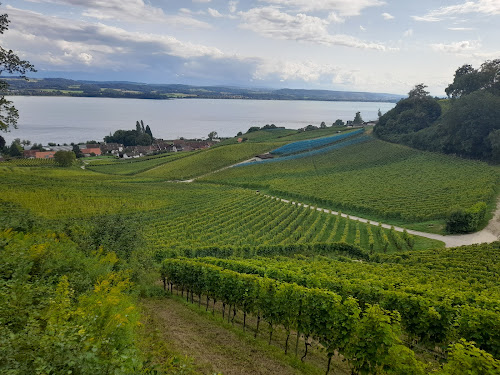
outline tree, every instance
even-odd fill
[[[20,143],[15,140],[14,140],[9,148],[9,155],[12,157],[18,157],[22,155],[22,152],[23,150],[20,144]]]
[[[429,92],[424,89],[428,87],[428,86],[422,83],[416,85],[415,86],[409,93],[409,98],[423,98],[429,96]]]
[[[353,121],[353,124],[358,125],[362,124],[363,122],[363,120],[361,116],[359,111],[357,111]]]
[[[137,133],[141,133],[141,126],[139,121],[136,121],[136,129]]]
[[[73,152],[74,152],[76,158],[81,158],[83,157],[83,153],[81,151],[79,146],[75,144],[73,144],[72,151]]]
[[[216,131],[213,131],[208,134],[208,138],[211,140],[213,140],[213,139],[218,137],[218,135]]]
[[[343,120],[339,119],[338,119],[331,125],[334,126],[345,126],[345,124]]]
[[[4,138],[1,136],[0,137],[0,150],[4,148],[6,143]]]
[[[323,120],[323,122],[321,122],[320,127],[321,129],[325,129],[326,128],[326,124]]]
[[[150,139],[154,139],[153,134],[152,136],[152,132],[149,126],[150,125],[146,125],[145,132],[145,134],[149,135],[152,138]]]
[[[488,60],[483,63],[479,69],[474,69],[471,65],[467,64],[460,67],[456,70],[453,83],[448,86],[445,91],[449,98],[459,98],[479,90],[486,90],[496,95],[500,94],[500,59]]]
[[[381,116],[382,118],[382,113],[379,107],[378,112],[378,116],[379,120]]]
[[[76,159],[76,154],[72,151],[57,151],[54,155],[54,159],[57,165],[61,166],[62,167],[67,167],[71,166]]]
[[[11,74],[16,72],[21,74],[21,77],[26,79],[25,74],[29,71],[35,72],[34,66],[29,63],[28,61],[22,60],[11,50],[6,50],[0,46],[0,74],[4,71]],[[10,128],[17,128],[17,121],[19,117],[18,111],[14,106],[12,102],[8,100],[2,95],[0,98],[0,131],[8,132]],[[7,13],[0,15],[0,34],[3,34],[8,28],[9,21]],[[2,94],[6,92],[8,88],[8,84],[4,81],[0,81],[0,91]]]

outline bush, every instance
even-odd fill
[[[479,229],[480,224],[482,223],[485,217],[487,208],[486,204],[484,202],[480,202],[466,210],[460,209],[456,209],[450,213],[446,223],[446,228],[447,232],[452,233],[466,233],[473,232]]]

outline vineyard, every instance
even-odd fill
[[[492,207],[500,175],[500,170],[485,163],[466,160],[434,153],[418,151],[410,148],[381,141],[371,138],[365,142],[309,157],[281,162],[263,163],[225,170],[202,179],[203,181],[263,189],[277,196],[286,197],[325,207],[375,219],[402,221],[408,223],[442,219],[455,207],[469,208],[477,202],[484,201]]]
[[[187,179],[213,172],[236,163],[244,161],[257,155],[271,150],[279,145],[279,143],[243,143],[219,147],[212,148],[158,167],[139,174],[139,177],[168,180],[180,180]]]
[[[65,337],[64,326],[73,330],[72,319],[91,328],[94,336],[99,334],[96,323],[77,314],[94,306],[84,305],[87,297],[106,300],[109,321],[125,323],[120,336],[134,363],[150,363],[139,355],[135,345],[137,313],[128,321],[125,317],[135,294],[161,296],[180,294],[173,303],[181,303],[181,297],[199,305],[216,325],[226,322],[244,330],[237,334],[245,340],[262,337],[285,352],[284,358],[307,361],[321,357],[321,372],[339,373],[337,366],[343,360],[354,374],[416,374],[463,375],[465,369],[473,369],[472,375],[500,373],[500,242],[446,249],[441,242],[358,221],[330,212],[329,208],[349,214],[368,213],[368,217],[387,218],[411,222],[443,218],[453,206],[469,207],[480,201],[492,204],[500,176],[497,166],[419,151],[380,141],[360,132],[322,134],[329,137],[303,142],[304,133],[275,130],[259,132],[241,144],[222,145],[203,151],[162,155],[128,161],[95,160],[85,167],[46,168],[43,163],[30,165],[1,164],[0,171],[0,249],[8,251],[8,260],[0,251],[0,259],[24,270],[14,288],[9,285],[12,275],[0,264],[0,297],[9,296],[9,306],[16,308],[23,280],[32,280],[29,284],[48,291],[45,305],[52,306],[51,297],[65,302],[70,319],[54,318],[37,313],[36,298],[23,299],[37,325],[36,346],[42,348],[47,336],[62,356],[68,355],[44,327],[55,327],[58,337]],[[252,157],[284,146],[283,139],[301,141],[286,148],[274,162],[226,168]],[[93,342],[90,336],[73,332],[74,342]],[[95,352],[105,361],[112,361],[109,351]],[[310,206],[283,201],[279,198],[308,202]],[[0,308],[0,316],[9,317],[8,308]],[[15,332],[24,332],[25,324],[11,328]],[[173,182],[201,176],[192,183]],[[123,303],[114,307],[112,293]],[[19,336],[9,334],[8,340],[20,342]],[[156,285],[162,276],[165,292]],[[79,353],[79,360],[85,361],[84,353]],[[70,302],[73,291],[78,298]],[[24,360],[33,369],[37,365]]]
[[[422,374],[429,365],[418,360],[414,352],[423,353],[434,351],[437,357],[445,358],[445,352],[436,348],[445,348],[459,336],[473,341],[483,350],[479,350],[465,340],[461,342],[466,345],[455,345],[444,369],[456,375],[473,361],[478,374],[496,374],[500,369],[500,361],[494,360],[488,351],[498,358],[500,347],[497,327],[500,323],[497,312],[499,297],[497,270],[500,251],[499,244],[463,248],[446,250],[442,255],[434,251],[423,253],[428,262],[434,256],[433,261],[409,270],[400,263],[399,257],[388,257],[383,264],[339,261],[323,258],[266,258],[247,260],[238,259],[224,260],[215,258],[183,259],[166,259],[161,266],[164,284],[172,293],[174,284],[178,293],[196,295],[200,306],[206,295],[206,309],[218,302],[222,303],[223,320],[228,306],[227,319],[234,321],[237,312],[243,313],[243,331],[249,315],[256,316],[258,322],[262,319],[268,323],[269,343],[278,326],[286,332],[285,354],[288,350],[290,334],[294,331],[296,338],[296,351],[301,335],[305,346],[304,360],[310,337],[316,340],[325,347],[329,369],[331,358],[335,352],[340,353],[357,373],[370,374],[378,372]],[[476,289],[469,274],[457,274],[455,268],[460,264],[465,268],[470,261],[474,269],[483,273],[475,279],[485,284]],[[435,273],[432,266],[442,258],[455,258],[454,266]],[[496,260],[492,270],[477,258],[477,251],[483,251]],[[421,259],[418,254],[407,255],[405,260],[411,263]],[[462,350],[460,359],[453,355],[453,350]],[[463,277],[456,284],[456,276]],[[401,329],[406,339],[401,340]],[[257,322],[256,335],[260,329]],[[434,291],[434,283],[439,284]]]
[[[104,160],[105,161],[97,160],[87,165],[86,168],[96,172],[107,174],[126,175],[134,175],[170,162],[192,155],[191,151],[183,153],[174,153],[162,154],[154,156],[144,157],[138,159],[124,160],[114,160],[112,161]]]

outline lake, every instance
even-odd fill
[[[318,126],[323,120],[329,126],[337,119],[352,120],[356,112],[360,110],[362,118],[366,121],[377,119],[378,108],[384,113],[394,107],[395,103],[364,102],[281,101],[269,100],[180,99],[168,100],[53,97],[10,97],[19,111],[20,116],[17,129],[1,134],[9,145],[14,138],[28,139],[33,142],[46,144],[51,141],[58,144],[84,142],[92,140],[102,141],[104,136],[108,135],[118,129],[135,129],[136,120],[142,120],[151,127],[154,137],[168,139],[205,137],[213,130],[223,137],[235,136],[240,131],[244,133],[252,126],[262,126],[273,123],[278,126],[296,129],[312,124]]]

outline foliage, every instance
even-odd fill
[[[354,125],[359,125],[363,123],[363,120],[361,116],[359,111],[357,112],[356,112],[353,122]]]
[[[75,244],[62,235],[53,233],[41,234],[23,234],[8,230],[0,233],[0,340],[2,348],[8,349],[0,351],[0,372],[11,374],[46,373],[75,373],[82,374],[111,373],[132,374],[141,368],[141,359],[134,345],[134,332],[138,322],[138,315],[132,299],[129,294],[130,284],[126,275],[112,272],[117,259],[113,253],[105,254],[98,252],[86,256],[78,250]]]
[[[0,72],[7,72],[11,74],[16,72],[21,74],[21,78],[25,76],[26,72],[30,71],[35,72],[34,66],[29,63],[28,61],[22,60],[11,50],[6,50],[0,46]],[[19,117],[18,110],[14,107],[12,102],[8,100],[2,95],[0,98],[0,131],[9,131],[9,128],[17,128],[17,121]],[[2,14],[0,17],[0,34],[3,34],[8,28],[10,21],[7,14]],[[4,80],[0,80],[0,92],[5,93],[9,86]]]
[[[493,202],[500,175],[498,168],[490,166],[483,162],[471,161],[435,153],[418,151],[404,146],[387,143],[368,136],[365,142],[298,159],[274,162],[257,163],[239,168],[232,168],[204,177],[202,181],[207,181],[266,190],[279,197],[306,202],[325,208],[340,210],[372,218],[395,219],[412,222],[447,218],[453,207],[470,207],[479,202]]]
[[[457,209],[451,212],[447,220],[446,224],[446,228],[447,232],[452,233],[465,233],[477,231],[484,220],[486,215],[487,210],[487,206],[484,202],[480,202],[465,210],[461,209]]]
[[[499,162],[500,141],[497,132],[500,128],[498,120],[500,113],[500,59],[484,62],[479,69],[475,69],[470,65],[464,65],[457,69],[453,83],[448,86],[446,92],[452,99],[446,103],[445,111],[441,112],[441,107],[436,100],[427,95],[423,84],[411,91],[409,98],[399,101],[396,107],[381,117],[373,132],[380,138],[394,142],[403,143],[416,148],[458,155],[464,157]]]
[[[248,159],[262,153],[269,151],[275,147],[276,143],[249,143],[245,143],[213,148],[196,153],[186,157],[139,174],[139,176],[151,178],[170,179],[170,180],[190,178],[213,172],[228,166]]]
[[[153,140],[151,130],[148,124],[147,128],[144,128],[144,124],[141,119],[141,123],[137,121],[135,130],[119,130],[115,131],[113,135],[105,136],[103,140],[107,143],[117,143],[122,144],[126,147],[131,146],[147,146],[152,144]],[[149,132],[145,131],[149,128]]]
[[[57,151],[54,155],[54,160],[57,165],[61,167],[67,167],[71,166],[76,159],[76,154],[72,151]]]
[[[479,90],[486,90],[497,95],[500,94],[500,85],[498,79],[500,75],[500,59],[490,60],[483,63],[479,69],[474,69],[471,65],[467,64],[460,67],[456,70],[453,83],[448,86],[445,91],[448,97],[457,98],[467,95]]]
[[[398,254],[385,257],[378,254],[370,258],[372,261],[382,257],[383,263],[361,263],[345,259],[333,260],[320,257],[292,259],[288,257],[259,257],[251,259],[225,259],[203,258],[198,261],[242,273],[269,277],[279,281],[296,283],[303,286],[326,289],[336,293],[345,298],[352,296],[362,304],[378,304],[385,309],[396,310],[400,313],[402,326],[409,337],[435,346],[454,339],[458,335],[477,342],[479,347],[491,353],[497,357],[500,353],[498,330],[494,328],[500,324],[498,314],[500,289],[495,276],[500,268],[500,242],[490,245],[472,246],[438,251],[434,250],[422,251],[402,255]],[[235,256],[247,256],[242,253]]]
[[[494,358],[488,353],[475,347],[474,343],[461,339],[460,341],[450,346],[449,360],[438,374],[442,375],[496,375],[500,374],[500,361]]]
[[[368,373],[364,369],[392,368],[393,360],[388,353],[391,348],[399,343],[399,331],[396,312],[385,312],[377,306],[367,307],[360,318],[362,310],[354,298],[342,298],[336,294],[322,289],[302,287],[294,284],[228,270],[220,267],[194,260],[178,259],[167,259],[162,264],[162,276],[167,284],[175,284],[180,288],[199,294],[204,293],[212,298],[249,313],[257,313],[268,322],[272,333],[273,326],[283,325],[286,331],[293,329],[309,337],[315,338],[327,349],[329,359],[336,350],[348,359],[354,368],[362,374]],[[411,354],[411,349],[405,349]]]

